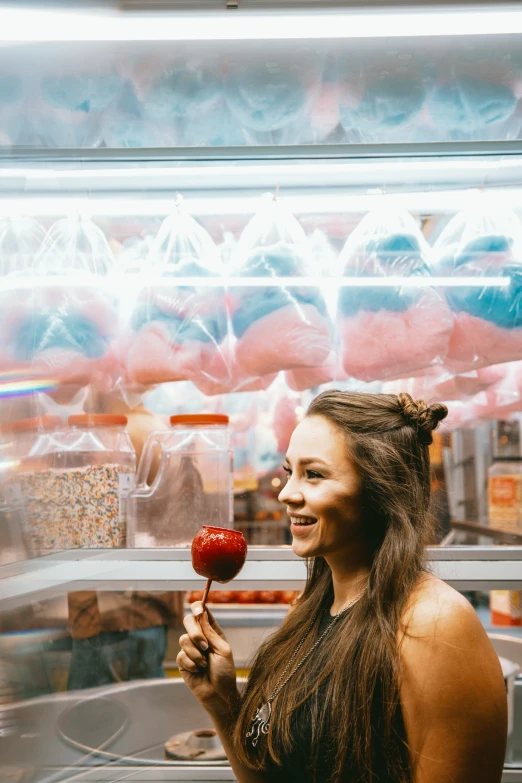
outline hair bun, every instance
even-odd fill
[[[430,445],[433,439],[432,432],[438,425],[448,414],[448,410],[446,406],[440,403],[435,403],[429,406],[422,400],[415,401],[408,393],[400,393],[398,396],[398,401],[402,416],[407,424],[415,429],[421,443],[425,445]]]

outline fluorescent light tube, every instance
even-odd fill
[[[123,12],[113,7],[81,10],[53,9],[42,10],[12,5],[1,9],[0,40],[5,42],[156,41],[254,40],[337,39],[489,35],[522,34],[522,10],[515,6],[493,4],[489,9],[481,5],[367,9],[324,10],[285,12],[279,11],[254,11],[178,13]]]
[[[475,203],[479,192],[484,207],[522,209],[522,187],[495,188],[483,193],[476,189],[468,189],[397,192],[383,195],[379,193],[319,193],[315,190],[301,195],[283,194],[286,207],[296,215],[311,214],[363,214],[374,208],[379,208],[387,205],[419,214],[448,214],[459,211]],[[87,197],[70,194],[66,196],[22,196],[15,198],[0,198],[0,217],[32,216],[37,217],[56,217],[79,214],[83,217],[164,217],[173,211],[174,197],[167,198],[138,194],[134,197],[122,196]],[[188,211],[195,216],[254,215],[259,206],[260,191],[239,196],[229,195],[216,191],[215,196],[193,197],[187,192],[185,202]]]
[[[400,287],[407,288],[446,287],[468,287],[481,288],[492,287],[501,288],[509,286],[510,278],[506,276],[490,277],[424,277],[420,276],[408,277],[392,276],[385,278],[344,277],[340,278],[298,277],[276,277],[270,278],[225,276],[212,278],[186,277],[157,277],[149,275],[145,277],[138,274],[118,275],[116,266],[116,272],[106,278],[82,275],[58,276],[34,276],[5,278],[0,281],[0,292],[60,287],[81,288],[104,288],[114,293],[116,277],[119,291],[123,287],[139,289],[146,287],[169,288],[187,286],[199,288],[210,287],[242,288],[249,287],[263,288],[272,287],[291,287],[307,288],[312,287],[329,288],[350,287],[375,288]]]

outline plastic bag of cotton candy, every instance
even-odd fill
[[[427,103],[429,125],[433,129],[431,135],[437,138],[455,141],[462,140],[504,140],[518,138],[522,122],[522,107],[519,101],[522,94],[521,74],[515,56],[507,52],[499,57],[498,52],[488,52],[482,41],[467,41],[465,46],[448,39],[447,48],[439,53],[434,86]]]
[[[439,275],[455,278],[457,282],[470,277],[470,284],[450,286],[445,291],[453,313],[454,325],[446,363],[449,369],[459,372],[518,359],[522,354],[522,224],[511,210],[496,207],[488,196],[480,193],[472,207],[457,214],[448,224],[435,244],[436,270]]]
[[[22,59],[19,52],[13,57],[12,47],[6,47],[0,53],[0,148],[9,148],[19,146],[41,146],[40,127],[38,112],[34,109],[35,95],[35,77],[26,58]]]
[[[316,388],[332,381],[344,381],[347,377],[342,364],[338,335],[333,322],[332,325],[332,340],[330,353],[322,365],[311,367],[305,367],[286,371],[285,378],[288,387],[293,391],[299,392],[309,389]],[[337,296],[335,285],[331,285],[331,275],[335,273],[338,255],[332,246],[327,235],[317,228],[309,237],[314,269],[323,276],[325,285],[324,293],[328,311],[332,316],[335,312]]]
[[[318,105],[312,110],[321,95],[323,60],[305,47],[293,47],[291,54],[278,47],[260,48],[254,44],[247,53],[243,49],[238,53],[231,52],[224,60],[225,83],[224,92],[226,106],[249,144],[292,144],[307,142],[309,134],[321,133],[321,110]]]
[[[442,361],[446,355],[453,324],[453,319],[445,298],[430,285],[431,268],[430,249],[412,216],[405,212],[392,210],[384,197],[382,207],[366,215],[349,237],[339,257],[338,270],[340,278],[337,321],[340,337],[344,370],[350,376],[366,381],[400,377]]]
[[[28,278],[37,256],[45,239],[46,232],[39,222],[29,217],[11,217],[0,220],[0,265],[1,289],[0,300],[3,312],[9,308],[12,297],[18,295],[10,292],[16,291],[21,277]],[[0,367],[4,368],[13,365],[13,355],[12,346],[8,343],[9,335],[5,334],[0,351]]]
[[[423,140],[422,133],[426,103],[431,87],[431,80],[427,65],[423,60],[409,52],[396,48],[382,51],[376,56],[374,51],[369,55],[351,51],[338,53],[336,65],[339,90],[339,117],[347,142],[397,142]]]
[[[386,382],[383,387],[383,392],[398,394],[403,390],[416,399],[423,399],[429,404],[438,400],[451,401],[469,399],[480,393],[488,390],[504,377],[504,365],[499,365],[460,374],[456,374],[441,366],[430,367],[416,376]]]
[[[49,60],[42,60],[37,99],[33,108],[38,118],[39,131],[43,146],[61,148],[87,148],[99,146],[103,140],[103,120],[107,111],[119,101],[124,87],[124,82],[118,70],[113,54],[100,44],[94,51],[91,45],[84,58],[76,47],[64,46],[53,52]]]
[[[217,249],[210,235],[187,211],[182,199],[178,198],[172,212],[164,221],[150,248],[142,269],[140,289],[133,307],[127,341],[127,377],[131,383],[154,385],[158,383],[190,380],[199,386],[225,383],[231,373],[224,284],[222,263]]]
[[[137,100],[135,110],[151,134],[155,134],[163,145],[173,146],[178,145],[191,146],[195,143],[190,140],[190,130],[193,125],[199,125],[207,119],[209,128],[213,133],[212,118],[214,113],[222,103],[222,80],[220,62],[216,57],[203,57],[184,50],[182,44],[173,56],[172,50],[160,46],[152,57],[149,53],[137,57],[132,67],[131,82],[134,94]],[[152,136],[152,146],[156,146],[157,142]]]
[[[509,418],[511,414],[522,411],[522,361],[504,363],[492,369],[498,380],[487,389],[475,395],[471,401],[474,419],[504,419]]]
[[[52,225],[31,266],[9,276],[3,288],[1,314],[2,328],[9,362],[23,366],[31,365],[38,372],[50,374],[73,393],[90,383],[103,388],[110,386],[117,364],[114,349],[118,325],[116,302],[104,282],[112,267],[113,256],[104,234],[91,220],[75,217],[58,220]],[[26,235],[18,257],[24,259],[27,253]],[[41,233],[34,229],[35,238]]]
[[[8,217],[0,220],[0,276],[4,278],[10,275],[19,275],[31,270],[45,240],[46,233],[42,225],[35,219],[24,216],[18,217]]]
[[[231,274],[236,278],[246,278],[244,285],[237,285],[237,279],[229,290],[229,303],[233,332],[236,339],[235,355],[239,366],[251,377],[262,377],[285,370],[323,366],[331,351],[331,327],[324,298],[317,281],[313,277],[310,247],[303,229],[280,198],[267,194],[262,199],[258,211],[245,228],[238,244],[236,259]]]

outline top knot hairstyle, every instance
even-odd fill
[[[400,409],[405,420],[408,425],[414,428],[422,444],[430,446],[433,440],[432,432],[438,425],[448,414],[448,410],[445,405],[437,403],[429,406],[422,400],[415,401],[408,393],[400,393],[397,398]]]
[[[332,573],[325,559],[319,555],[307,561],[308,577],[304,591],[284,623],[258,650],[242,695],[242,705],[234,730],[234,747],[240,760],[252,769],[263,770],[300,751],[292,727],[292,714],[303,705],[308,705],[313,737],[312,779],[320,783],[341,783],[347,779],[363,783],[413,783],[415,772],[404,728],[400,698],[401,664],[398,643],[399,630],[408,632],[404,625],[405,609],[415,588],[428,572],[425,547],[434,541],[430,511],[431,477],[429,450],[433,431],[447,414],[446,406],[415,401],[409,395],[367,394],[332,390],[321,393],[311,402],[306,417],[322,416],[344,435],[347,451],[361,479],[362,527],[371,561],[367,590],[339,624],[337,632],[326,637],[307,662],[293,677],[291,686],[280,691],[271,719],[271,728],[265,742],[254,749],[243,741],[257,708],[265,702],[295,651],[295,644],[318,609],[328,610],[333,600]],[[315,626],[303,653],[317,638]]]

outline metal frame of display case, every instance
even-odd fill
[[[52,597],[73,590],[122,590],[129,589],[152,590],[189,590],[202,588],[202,579],[192,569],[190,548],[173,549],[136,549],[72,550],[4,566],[0,570],[0,610],[21,606],[30,601]],[[522,589],[522,546],[456,546],[447,548],[433,547],[428,548],[429,567],[437,576],[460,590]],[[290,547],[262,547],[250,546],[248,559],[242,571],[234,581],[234,589],[291,589],[303,585],[306,578],[306,563],[294,554]]]

